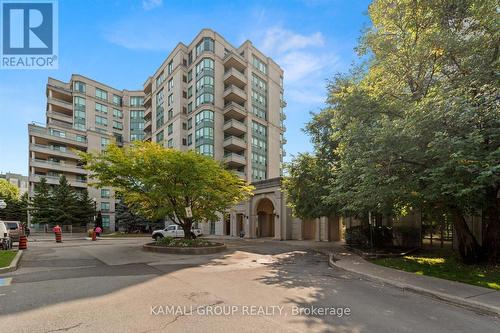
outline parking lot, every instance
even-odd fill
[[[0,287],[0,327],[9,327],[9,332],[52,332],[56,331],[97,332],[119,331],[124,332],[213,332],[409,332],[496,332],[499,324],[498,319],[363,279],[358,276],[328,267],[325,254],[317,251],[315,243],[285,242],[266,240],[229,240],[227,251],[219,254],[199,256],[161,254],[142,251],[141,245],[151,240],[147,238],[100,240],[96,242],[76,239],[57,244],[52,241],[31,242],[18,271],[0,276],[6,284]],[[326,248],[330,244],[319,244]]]

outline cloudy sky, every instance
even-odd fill
[[[59,0],[59,70],[0,70],[0,172],[10,171],[27,175],[28,143],[27,124],[31,122],[45,123],[45,85],[49,76],[65,81],[69,80],[71,73],[79,73],[120,89],[141,89],[144,81],[162,62],[179,41],[189,44],[201,28],[211,28],[217,31],[236,47],[249,38],[259,49],[275,60],[285,71],[285,98],[287,102],[286,115],[287,161],[296,153],[312,149],[309,140],[301,130],[310,117],[310,111],[316,112],[322,107],[326,96],[326,81],[338,72],[345,72],[356,58],[354,49],[361,30],[370,23],[366,13],[369,0],[352,0],[204,1],[135,0],[131,1]]]

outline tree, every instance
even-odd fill
[[[131,209],[121,200],[116,202],[115,211],[116,221],[119,226],[127,230],[127,232],[131,232],[139,230],[146,227],[150,224],[150,220],[144,217],[139,214],[134,212],[135,211]]]
[[[95,206],[94,201],[90,198],[86,189],[78,193],[76,197],[77,203],[76,209],[74,213],[76,220],[78,220],[81,225],[85,225],[94,221],[95,213]]]
[[[365,63],[348,74],[336,76],[329,86],[328,106],[312,120],[307,129],[312,136],[316,155],[327,160],[332,167],[322,204],[343,207],[343,211],[361,213],[368,211],[384,214],[398,214],[412,208],[452,215],[460,254],[464,262],[471,263],[487,258],[493,261],[500,259],[500,203],[497,198],[500,188],[500,109],[498,105],[498,82],[499,40],[496,2],[491,0],[452,1],[376,0],[368,7],[373,26],[364,32],[358,48],[360,55],[369,58]],[[481,213],[485,222],[482,247],[465,222],[467,216]]]
[[[217,214],[242,201],[251,195],[252,187],[233,173],[225,169],[221,163],[192,151],[184,152],[172,149],[167,149],[155,143],[147,142],[135,142],[128,147],[120,148],[115,145],[109,145],[101,154],[83,153],[79,154],[86,163],[86,168],[93,172],[92,177],[97,179],[97,186],[112,186],[117,190],[125,203],[136,212],[152,219],[159,219],[168,218],[184,230],[185,238],[191,238],[191,226],[194,221],[208,221],[217,219]],[[186,208],[191,208],[192,217],[187,217]]]
[[[75,213],[78,209],[78,204],[79,204],[77,196],[74,190],[67,181],[66,177],[63,174],[60,178],[59,183],[54,189],[52,193],[52,210],[53,214],[52,218],[52,222],[56,224],[63,225],[72,225],[80,222],[78,217]]]
[[[33,197],[29,208],[31,215],[32,220],[31,221],[32,223],[43,224],[52,224],[53,212],[52,202],[53,204],[52,196],[49,185],[47,183],[46,178],[42,177],[39,183],[35,185]]]
[[[9,199],[15,200],[19,199],[19,189],[14,185],[5,179],[0,179],[0,199],[8,200]]]

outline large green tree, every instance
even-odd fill
[[[251,187],[233,173],[223,167],[221,163],[192,151],[185,152],[165,148],[155,143],[145,142],[135,142],[128,147],[120,148],[115,145],[109,145],[104,152],[98,154],[84,153],[80,155],[86,163],[86,167],[93,172],[92,177],[97,180],[97,186],[113,186],[128,206],[137,212],[151,219],[167,218],[183,228],[186,238],[192,237],[190,232],[193,221],[208,221],[217,219],[217,215],[251,195]],[[191,208],[192,217],[187,217],[186,208]]]
[[[52,205],[52,196],[51,192],[50,187],[47,182],[46,178],[42,177],[39,183],[35,185],[34,192],[31,202],[29,210],[32,218],[31,222],[37,224],[48,224],[52,223],[53,212]]]
[[[61,225],[72,225],[80,223],[79,215],[74,213],[79,210],[79,201],[74,189],[70,185],[64,175],[62,175],[59,180],[59,184],[53,189],[51,198],[52,214],[53,214],[51,219],[53,223]]]
[[[459,252],[465,262],[476,262],[486,257],[492,260],[500,259],[500,230],[498,193],[500,189],[500,110],[498,102],[499,25],[496,0],[440,0],[376,0],[368,7],[372,26],[364,32],[358,48],[360,55],[369,59],[363,65],[348,74],[336,77],[329,86],[328,106],[312,120],[307,129],[312,135],[317,155],[331,162],[332,174],[328,181],[328,195],[323,196],[322,205],[340,205],[345,211],[358,212],[398,213],[414,208],[445,213],[452,216],[458,242]],[[466,222],[466,216],[481,214],[485,222],[482,243],[473,235]]]
[[[87,189],[85,189],[76,194],[76,208],[74,214],[76,219],[80,225],[85,225],[93,222],[96,214],[95,209],[95,204],[93,200],[89,197]]]

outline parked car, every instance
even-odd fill
[[[7,229],[12,242],[17,242],[19,241],[19,237],[22,233],[22,229],[21,222],[17,221],[3,221],[3,222]]]
[[[160,238],[166,237],[183,238],[184,236],[184,231],[180,226],[176,225],[170,225],[165,228],[166,229],[155,230],[152,234],[152,238],[156,240]],[[192,227],[191,230],[192,234],[196,237],[198,237],[202,235],[202,233],[201,229]]]

